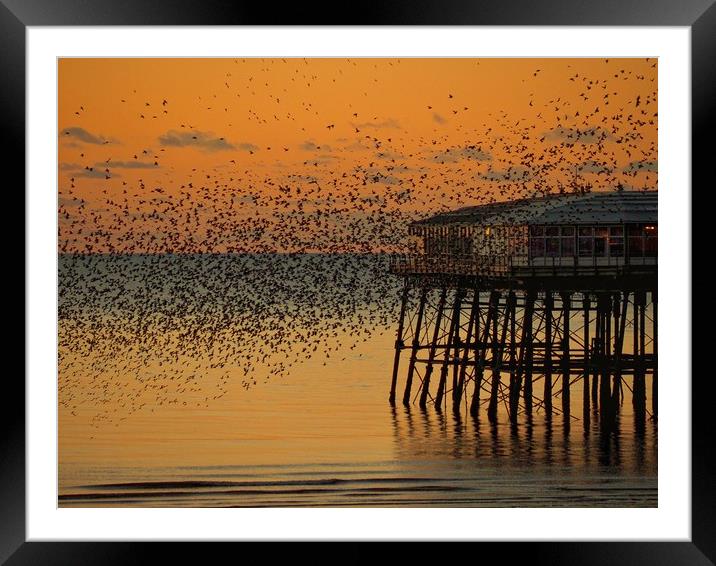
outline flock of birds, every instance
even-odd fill
[[[345,117],[327,116],[322,134],[337,137],[328,143],[307,142],[301,150],[280,144],[261,148],[206,135],[198,125],[179,120],[158,149],[140,148],[119,159],[114,154],[124,149],[110,140],[93,136],[77,126],[60,131],[85,160],[89,145],[107,152],[105,160],[61,165],[59,204],[59,402],[72,414],[91,409],[95,426],[108,422],[117,424],[134,412],[171,404],[205,406],[225,395],[238,377],[245,389],[272,377],[286,375],[293,364],[317,355],[326,362],[347,355],[375,332],[390,331],[398,306],[398,281],[388,275],[383,254],[405,250],[408,223],[457,208],[549,193],[628,188],[622,179],[631,177],[656,188],[656,86],[648,76],[617,69],[610,78],[592,78],[576,71],[567,80],[582,86],[578,101],[558,96],[537,104],[532,96],[524,117],[502,112],[487,116],[482,131],[461,126],[460,114],[477,110],[447,91],[444,103],[425,107],[436,117],[432,136],[412,136],[396,122],[376,116],[363,117],[357,100],[348,105]],[[260,76],[242,77],[243,96],[269,95],[278,111],[265,116],[251,110],[245,119],[258,122],[286,121],[305,131],[296,112],[279,111],[287,96],[271,91],[268,79],[282,60],[272,60]],[[220,163],[179,176],[175,166],[163,167],[167,155],[180,145],[210,147]],[[173,120],[171,97],[143,102],[135,91],[119,100],[121,104],[138,104],[137,120]],[[255,166],[277,152],[276,162],[294,153],[300,155],[288,171]],[[214,94],[198,102],[204,111],[225,112],[229,127],[233,116]],[[622,83],[643,85],[643,93],[625,101],[619,94]],[[322,78],[296,70],[291,80],[314,84]],[[301,110],[321,119],[321,111],[309,101],[301,101]],[[228,91],[237,90],[235,73],[226,73],[224,85]],[[226,146],[241,154],[225,160]],[[75,113],[78,121],[87,110],[83,103]],[[123,176],[134,170],[136,181]],[[438,116],[449,112],[450,123]]]
[[[171,405],[207,407],[239,384],[246,389],[272,378],[286,376],[293,365],[314,358],[324,366],[334,361],[360,357],[359,346],[375,335],[390,330],[400,282],[386,275],[386,258],[365,254],[217,255],[91,255],[61,255],[59,263],[59,403],[73,415],[89,408],[94,426],[109,422],[118,424],[136,411]]]

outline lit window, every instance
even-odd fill
[[[594,242],[593,238],[589,237],[579,237],[579,256],[584,257],[591,257],[593,253],[593,246]]]

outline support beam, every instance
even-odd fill
[[[527,359],[528,357],[527,351],[531,348],[532,334],[532,319],[534,308],[534,295],[529,292],[525,298],[525,304],[522,321],[522,332],[519,344],[519,351],[514,372],[514,380],[511,379],[509,394],[510,415],[510,419],[513,424],[517,424],[517,418],[519,410],[519,401],[523,379],[526,374]],[[514,341],[516,314],[516,304],[513,306],[512,323],[513,343]],[[530,415],[531,413],[531,397],[530,399]]]
[[[475,380],[472,401],[471,399],[470,414],[474,417],[478,416],[480,400],[480,392],[482,384],[483,374],[486,357],[488,341],[490,338],[490,332],[493,326],[493,321],[496,316],[496,308],[494,308],[494,303],[495,291],[491,292],[481,338],[478,343],[476,349],[476,358]],[[479,317],[477,322],[479,325]],[[480,336],[479,331],[477,336]]]
[[[614,331],[615,335],[614,340],[614,361],[611,365],[613,372],[613,382],[612,401],[613,411],[617,411],[620,405],[623,396],[622,387],[622,358],[624,338],[628,308],[628,301],[629,293],[625,290],[622,296],[616,293],[613,297]]]
[[[478,413],[480,398],[480,391],[482,383],[483,372],[482,361],[482,345],[484,341],[484,337],[481,333],[481,329],[480,324],[483,319],[482,310],[482,305],[480,301],[481,293],[476,289],[474,301],[477,307],[476,317],[474,323],[475,327],[474,330],[475,342],[473,350],[474,362],[473,383],[474,389],[469,409],[470,415],[476,418]]]
[[[446,301],[447,289],[443,286],[438,304],[437,311],[435,317],[433,334],[430,346],[429,355],[422,386],[421,391],[419,404],[420,408],[425,408],[429,391],[429,387],[439,340],[440,336],[443,314]]]
[[[524,350],[524,391],[523,396],[525,408],[525,412],[528,422],[532,420],[533,398],[533,373],[534,341],[533,328],[536,294],[533,290],[527,291],[523,323],[523,336],[522,347]]]
[[[599,366],[601,357],[603,354],[602,350],[603,346],[603,311],[601,295],[597,295],[596,300],[595,329],[595,337],[592,343],[592,353],[590,357],[592,382],[592,404],[595,410],[599,407],[599,398],[598,394],[599,384]]]
[[[545,291],[544,310],[545,329],[544,336],[544,391],[543,395],[545,412],[548,419],[551,418],[552,412],[552,350],[553,330],[552,326],[553,322],[553,297],[551,291]]]
[[[419,306],[415,326],[413,338],[411,355],[409,363],[407,379],[403,397],[403,405],[408,406],[410,403],[410,399],[412,383],[418,349],[420,344],[420,335],[427,298],[428,289],[424,287],[421,292]]]
[[[641,360],[643,355],[641,337],[643,331],[642,327],[644,320],[641,314],[643,310],[642,300],[643,300],[642,294],[638,292],[634,294],[633,319],[633,363],[634,364],[632,402],[637,426],[642,426],[645,418],[646,398],[645,376],[642,370],[642,365]]]
[[[479,313],[479,306],[477,298],[478,291],[475,290],[473,296],[465,342],[463,346],[463,351],[459,371],[459,378],[456,386],[453,392],[453,409],[459,412],[459,406],[461,401],[464,388],[466,374],[469,355],[472,350],[473,331],[475,324],[475,320]]]
[[[570,354],[571,332],[570,327],[571,305],[571,292],[564,292],[561,294],[562,306],[562,358],[561,362],[562,380],[562,391],[561,395],[562,405],[562,411],[565,425],[568,425],[570,420],[570,369],[571,367]]]
[[[651,397],[652,405],[652,414],[654,419],[656,419],[658,415],[658,327],[657,323],[658,317],[658,291],[652,291],[652,314],[653,320],[652,347],[652,351],[654,359],[654,366],[652,380],[652,393]]]
[[[512,312],[512,302],[514,299],[514,294],[509,294],[504,309],[503,321],[498,342],[493,341],[493,355],[491,394],[488,409],[488,420],[495,423],[497,419],[497,411],[498,397],[503,360],[503,356],[506,339],[507,330],[510,323],[510,319]],[[494,320],[493,333],[493,338],[496,338],[498,327],[498,316],[496,315]],[[497,301],[499,305],[500,297],[498,293]]]
[[[459,327],[461,303],[464,293],[464,289],[456,289],[449,332],[445,349],[444,355],[435,403],[436,408],[441,408],[446,385],[446,381],[451,352],[459,336]]]
[[[591,307],[589,294],[585,293],[583,297],[583,352],[584,363],[583,374],[583,420],[585,425],[585,429],[588,429],[590,410],[590,347],[590,313]]]
[[[600,357],[600,420],[602,427],[610,430],[613,419],[613,414],[611,400],[611,389],[609,377],[609,360],[611,356],[611,340],[612,296],[608,293],[602,293],[601,297],[602,323],[602,354]]]
[[[516,296],[514,291],[510,291],[511,315],[510,314],[509,346],[509,358],[508,365],[510,373],[509,388],[509,418],[512,423],[516,423],[517,416],[519,405],[519,393],[521,385],[521,373],[523,370],[520,366],[519,370],[517,365],[521,365],[522,359],[518,361],[517,354],[516,315]]]
[[[402,294],[401,301],[401,306],[396,340],[395,345],[395,351],[393,368],[389,398],[389,402],[391,405],[395,405],[396,388],[400,357],[401,353],[404,348],[403,336],[404,328],[404,323],[409,293],[409,287],[406,281]]]

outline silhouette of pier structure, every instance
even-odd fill
[[[637,425],[657,415],[657,191],[553,195],[463,208],[410,224],[411,253],[390,257],[390,272],[404,279],[389,400],[394,405],[398,395],[406,406],[464,409],[476,417],[484,410],[491,422],[496,421],[500,404],[513,424],[540,411],[548,418],[560,414],[566,424],[581,417],[587,424],[593,412],[607,428],[614,423],[628,389]],[[570,405],[573,397],[580,397],[581,411]],[[647,408],[647,385],[651,404]]]

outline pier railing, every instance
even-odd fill
[[[397,274],[442,274],[465,275],[508,275],[511,267],[506,256],[500,256],[480,255],[464,257],[448,254],[434,255],[430,256],[418,254],[399,254],[390,256],[390,272]]]
[[[657,257],[539,257],[481,254],[466,256],[451,254],[426,255],[422,254],[396,254],[389,257],[389,272],[399,275],[456,275],[493,277],[559,275],[619,275],[628,272],[655,272],[657,265]]]

